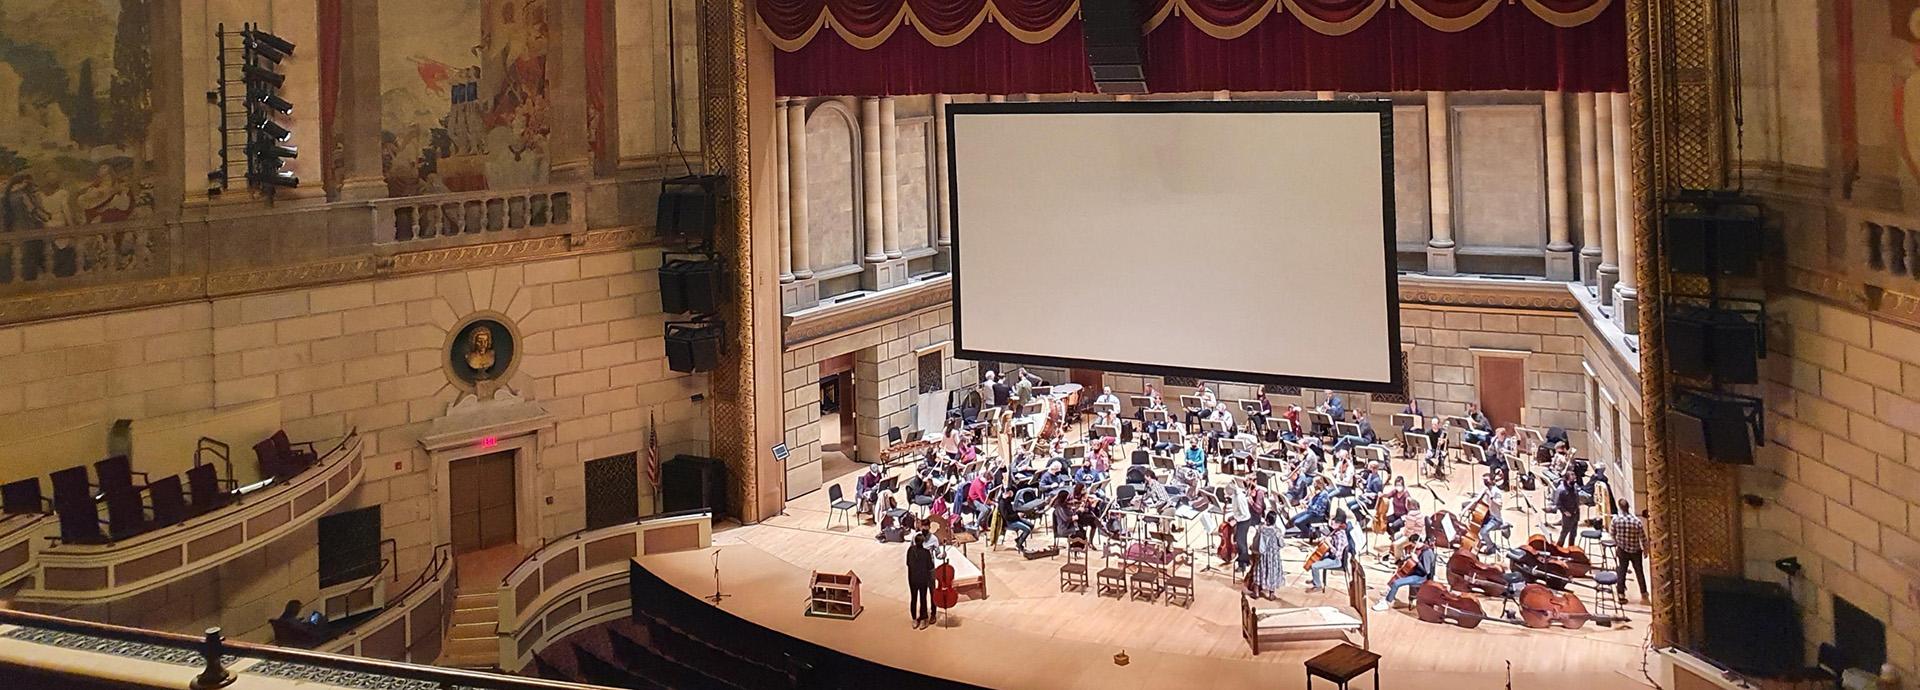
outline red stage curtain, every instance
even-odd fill
[[[996,28],[984,27],[954,47],[937,47],[914,31],[900,30],[873,50],[861,50],[825,31],[797,51],[775,54],[775,83],[779,96],[867,96],[954,93],[996,94],[1093,92],[1079,20],[1074,19],[1049,41],[1035,45],[1025,43]]]
[[[1181,14],[1166,17],[1143,38],[1148,83],[1156,92],[1334,90],[1352,92],[1439,90],[1522,90],[1621,91],[1626,87],[1624,0],[1414,0],[1399,0],[1399,6],[1386,7],[1383,0],[1290,0],[1276,13],[1277,0],[1184,0]],[[1220,26],[1244,30],[1237,38],[1215,38]],[[1175,0],[1161,0],[1157,13]],[[1211,24],[1208,29],[1196,25],[1192,18]],[[1436,29],[1434,20],[1450,30]]]

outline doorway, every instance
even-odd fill
[[[1523,412],[1526,396],[1526,358],[1528,353],[1507,351],[1488,351],[1476,350],[1474,353],[1478,377],[1477,388],[1481,408],[1496,429],[1516,424],[1524,424]]]
[[[853,376],[854,360],[851,352],[822,361],[820,368],[819,390],[821,402],[819,414],[821,472],[823,481],[830,483],[836,479],[857,469],[857,395]]]
[[[449,467],[449,522],[452,547],[456,555],[465,555],[505,546],[517,551],[515,453],[509,450],[453,461]]]

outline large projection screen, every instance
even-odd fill
[[[1274,101],[1250,102],[987,103],[948,107],[956,355],[962,358],[1169,376],[1379,392],[1401,392],[1393,207],[1391,105],[1383,101]]]

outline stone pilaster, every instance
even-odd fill
[[[1575,262],[1568,224],[1567,148],[1564,110],[1565,94],[1557,91],[1543,93],[1543,115],[1545,135],[1545,152],[1548,220],[1548,242],[1545,248],[1545,275],[1549,280],[1570,281],[1575,277]]]
[[[1427,272],[1433,275],[1452,275],[1456,273],[1455,248],[1452,205],[1450,126],[1450,108],[1446,92],[1427,92],[1428,140],[1428,157],[1430,188],[1431,234],[1427,250],[1428,261]]]

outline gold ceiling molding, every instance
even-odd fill
[[[784,52],[795,52],[804,48],[824,30],[831,30],[842,40],[860,50],[872,50],[881,46],[903,27],[909,27],[935,47],[945,48],[957,46],[973,36],[983,26],[991,22],[1020,42],[1028,44],[1042,44],[1052,39],[1080,15],[1080,4],[1077,0],[1069,5],[1052,24],[1035,30],[1024,30],[1009,21],[993,0],[988,0],[977,14],[957,30],[943,34],[932,29],[914,13],[911,2],[903,2],[898,12],[875,32],[863,35],[850,28],[836,17],[827,3],[821,3],[819,16],[796,36],[782,36],[756,13],[754,23],[776,48]]]
[[[1455,33],[1476,27],[1504,4],[1511,5],[1514,0],[1484,0],[1464,14],[1449,16],[1428,9],[1418,0],[1373,0],[1348,18],[1337,20],[1323,19],[1302,5],[1302,0],[1259,0],[1259,7],[1238,22],[1216,23],[1205,18],[1203,13],[1195,11],[1193,5],[1205,0],[1164,0],[1143,23],[1143,33],[1152,32],[1174,18],[1181,18],[1209,37],[1222,40],[1232,40],[1248,34],[1263,22],[1286,14],[1320,35],[1343,36],[1361,28],[1383,10],[1393,9],[1402,10],[1428,27],[1438,31]],[[1526,9],[1550,25],[1560,28],[1575,28],[1595,20],[1617,0],[1594,0],[1576,10],[1566,11],[1556,9],[1541,0],[1519,0]]]

